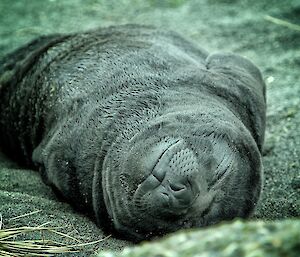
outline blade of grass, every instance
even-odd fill
[[[276,18],[272,16],[266,15],[264,18],[269,21],[275,24],[282,26],[284,26],[297,31],[300,31],[300,25],[294,24],[284,20]]]
[[[37,211],[32,211],[32,212],[21,215],[8,219],[8,221],[16,220],[21,218],[35,214],[41,212],[41,210],[35,210]]]

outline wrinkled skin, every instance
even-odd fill
[[[265,122],[265,86],[259,71],[248,59],[229,53],[210,54],[172,32],[164,32],[150,27],[128,25],[69,35],[56,35],[40,38],[4,57],[0,64],[0,123],[1,145],[4,151],[22,163],[39,169],[46,183],[76,207],[93,215],[99,225],[112,228],[120,234],[130,239],[138,240],[184,228],[205,226],[236,217],[246,217],[250,215],[258,200],[261,189],[262,167],[260,154],[264,138]]]

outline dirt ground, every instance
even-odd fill
[[[264,167],[264,190],[254,218],[272,220],[300,216],[300,71],[300,28],[272,19],[276,18],[295,24],[300,24],[300,2],[296,0],[283,1],[271,0],[250,1],[226,0],[168,0],[164,1],[154,0],[72,0],[41,0],[21,1],[0,0],[0,57],[26,42],[40,35],[55,33],[74,32],[104,26],[129,23],[151,24],[161,28],[175,30],[211,52],[222,51],[231,51],[249,58],[260,67],[267,84],[267,127],[263,161]],[[91,241],[104,237],[103,233],[92,221],[76,212],[66,203],[59,202],[49,188],[43,184],[36,172],[22,169],[1,155],[0,160],[0,213],[2,213],[4,227],[19,225],[38,225],[47,222],[55,226],[65,226],[68,233],[83,241]],[[79,253],[75,256],[86,256],[88,251],[103,249],[122,249],[129,242],[110,238],[92,247],[87,248],[85,253]],[[40,212],[18,219],[11,218],[36,210]]]

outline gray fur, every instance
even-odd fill
[[[201,227],[237,217],[248,217],[257,203],[261,189],[262,168],[261,155],[265,126],[265,86],[259,71],[250,61],[240,56],[229,53],[211,54],[187,41],[175,33],[158,30],[152,27],[128,25],[112,27],[70,35],[56,35],[40,38],[4,57],[0,64],[0,136],[2,149],[22,163],[39,168],[45,181],[76,207],[93,214],[99,225],[106,226],[109,222],[115,230],[132,239],[141,239],[187,227]]]

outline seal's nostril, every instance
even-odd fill
[[[165,207],[169,206],[170,202],[170,198],[169,194],[165,192],[161,192],[161,196],[160,194],[161,197],[159,198],[163,206]]]
[[[187,188],[185,187],[187,186],[180,184],[170,184],[170,186],[171,190],[176,191],[181,191]]]
[[[174,178],[175,179],[169,180],[168,179],[169,184],[168,185],[170,195],[172,195],[172,200],[173,198],[172,204],[171,206],[175,209],[181,209],[188,208],[193,202],[197,196],[192,190],[192,188],[188,181],[184,182],[181,182]]]
[[[169,195],[165,192],[161,192],[161,194],[165,197],[169,197]]]

